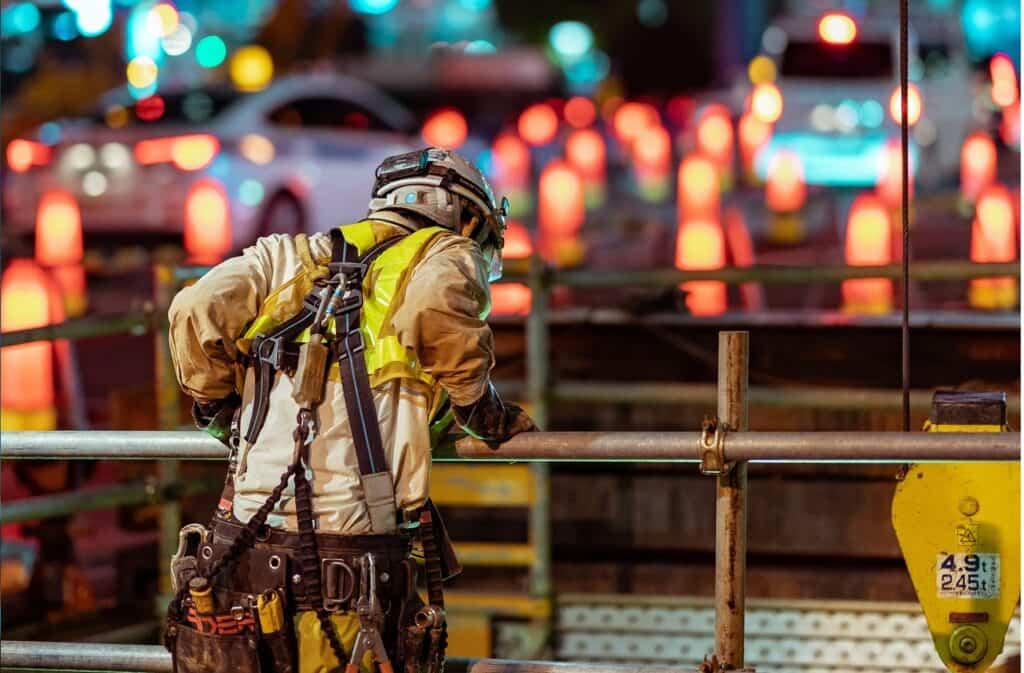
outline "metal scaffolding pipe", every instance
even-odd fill
[[[982,461],[1020,461],[1020,433],[775,432],[740,432],[729,434],[725,441],[725,459],[764,462],[791,461],[837,463],[849,462]],[[539,432],[523,434],[496,448],[475,440],[460,440],[453,455],[434,457],[440,461],[609,461],[698,462],[700,432]],[[205,433],[186,431],[57,431],[49,432],[0,432],[0,459],[98,459],[151,460],[155,459],[226,460],[227,448]]]
[[[159,645],[123,645],[65,642],[1,641],[0,646],[0,666],[4,670],[22,669],[80,671],[135,671],[141,673],[168,673],[172,670],[170,653]],[[637,664],[601,664],[483,659],[479,660],[448,658],[445,669],[458,673],[679,673],[679,666]]]
[[[108,316],[100,315],[68,320],[57,324],[0,333],[0,348],[38,341],[49,341],[57,339],[78,339],[123,334],[141,335],[152,330],[157,317],[154,310],[147,310]]]

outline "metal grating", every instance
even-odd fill
[[[746,663],[762,673],[782,672],[819,673],[862,673],[892,671],[907,673],[938,673],[946,670],[937,656],[923,616],[916,605],[904,603],[862,603],[810,601],[773,602],[760,604],[753,602],[748,607],[746,619]],[[690,666],[698,664],[714,647],[714,608],[704,599],[681,599],[670,602],[664,598],[646,599],[638,597],[593,597],[591,602],[582,596],[562,597],[555,624],[555,659],[567,661],[671,663]],[[1020,619],[1015,616],[1007,636],[1004,654],[1020,652]]]

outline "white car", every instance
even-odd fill
[[[773,153],[783,148],[794,152],[801,157],[807,183],[835,187],[867,187],[875,184],[882,161],[881,153],[887,140],[899,138],[899,128],[889,104],[899,88],[898,20],[879,17],[854,19],[846,15],[831,13],[813,16],[788,16],[775,21],[766,29],[763,40],[764,54],[773,60],[777,69],[776,84],[782,96],[783,108],[771,141],[758,155],[755,168],[763,179]],[[911,150],[919,184],[934,185],[957,174],[960,147],[971,126],[973,90],[970,73],[958,25],[925,17],[915,17],[911,24],[909,69],[912,83],[918,87],[922,104],[920,118],[912,129]],[[753,88],[748,82],[733,89],[742,102]]]
[[[375,88],[359,80],[335,74],[310,74],[281,77],[259,93],[245,93],[218,87],[158,93],[158,97],[135,102],[123,90],[105,95],[95,119],[64,122],[38,131],[56,142],[50,147],[37,138],[15,140],[8,147],[4,190],[5,228],[14,233],[32,231],[44,194],[56,191],[71,195],[77,204],[85,234],[181,235],[187,217],[228,217],[234,250],[265,234],[323,230],[365,217],[376,166],[386,156],[411,150],[418,145],[416,121],[408,111]]]

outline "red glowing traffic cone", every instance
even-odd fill
[[[696,148],[715,163],[718,168],[722,191],[726,192],[731,189],[734,181],[733,172],[734,134],[730,112],[725,106],[715,104],[707,107],[699,116],[696,129]]]
[[[995,144],[989,136],[982,132],[974,132],[965,139],[961,152],[961,167],[960,172],[961,196],[967,203],[974,203],[982,191],[996,180],[996,151]]]
[[[856,198],[851,206],[846,233],[845,258],[849,266],[873,266],[890,264],[892,260],[892,228],[889,213],[883,202],[874,194],[862,194]],[[875,315],[889,313],[893,307],[893,289],[891,281],[882,277],[844,280],[841,286],[844,313],[863,315]]]
[[[66,315],[76,317],[84,314],[88,305],[85,270],[83,264],[83,239],[81,219],[78,205],[71,193],[61,190],[52,190],[44,193],[40,199],[36,217],[35,258],[38,263],[51,270],[59,288]]]
[[[573,131],[566,140],[566,159],[577,171],[584,182],[585,200],[586,208],[591,209],[598,208],[604,204],[606,196],[606,145],[600,133],[593,129],[586,128]]]
[[[530,182],[531,174],[531,159],[529,147],[515,134],[505,133],[498,136],[492,144],[492,157],[495,189],[509,198],[511,216],[522,216],[533,211],[533,202]]]
[[[579,237],[585,218],[584,193],[583,182],[574,168],[565,160],[556,160],[545,167],[540,176],[538,195],[538,216],[540,252],[546,259],[561,266],[573,266],[582,261],[583,249]]]
[[[765,204],[770,213],[767,234],[768,240],[778,244],[794,244],[802,242],[806,237],[806,227],[802,211],[806,203],[807,195],[802,162],[796,153],[786,150],[781,150],[773,154],[769,162],[765,190]]]
[[[726,262],[725,242],[722,228],[717,221],[706,219],[699,219],[681,222],[677,237],[676,258],[676,267],[682,270],[709,270],[723,268]],[[717,315],[725,312],[727,308],[727,287],[722,281],[686,281],[680,285],[686,294],[685,302],[688,309],[694,316]]]
[[[229,204],[223,185],[214,178],[202,178],[192,185],[186,197],[185,210],[184,245],[191,263],[202,265],[212,265],[220,262],[232,248],[232,235]]]
[[[532,294],[529,287],[521,283],[499,283],[491,285],[492,315],[527,315],[530,311]],[[520,221],[510,220],[507,225],[503,250],[503,259],[508,260],[526,259],[533,254],[533,247],[529,233]]]
[[[1012,196],[1007,188],[998,183],[990,186],[980,195],[972,228],[970,255],[972,261],[982,263],[1011,262],[1017,258],[1016,217]],[[1018,298],[1018,281],[1012,277],[972,279],[967,292],[971,307],[988,310],[1009,310],[1016,306]]]
[[[661,202],[667,199],[669,194],[672,154],[672,144],[668,132],[659,124],[645,129],[635,138],[632,147],[633,166],[639,193],[644,200],[650,202]]]

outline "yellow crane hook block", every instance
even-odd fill
[[[893,526],[938,653],[947,668],[954,673],[984,672],[1002,651],[1005,635],[1020,594],[1020,462],[959,462],[910,464],[896,488],[892,510]],[[1006,401],[1004,393],[940,391],[934,395],[930,420],[924,428],[932,432],[997,432],[1006,430]]]

